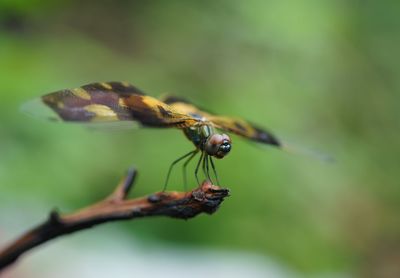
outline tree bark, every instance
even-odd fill
[[[212,185],[209,181],[204,181],[202,185],[198,188],[188,192],[158,192],[148,196],[132,199],[125,199],[132,188],[137,172],[132,168],[112,193],[106,198],[94,204],[69,214],[60,214],[56,211],[52,211],[46,221],[22,235],[22,236],[0,252],[0,272],[5,268],[14,262],[23,254],[31,249],[57,237],[83,230],[104,223],[112,221],[133,219],[141,217],[156,216],[167,216],[175,218],[187,219],[195,216],[203,212],[209,214],[215,213],[221,203],[229,194],[229,190]]]

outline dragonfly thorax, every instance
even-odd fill
[[[204,125],[194,128],[189,128],[184,130],[185,133],[189,140],[191,140],[197,148],[198,147],[200,150],[204,151],[209,155],[218,158],[222,158],[230,152],[231,148],[231,140],[229,136],[225,134],[221,134],[217,133],[213,127],[209,125]]]

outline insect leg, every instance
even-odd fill
[[[205,162],[207,158],[208,160],[207,155],[206,153],[203,158],[202,165],[203,175],[204,173],[205,178],[207,178],[206,170],[205,163]]]
[[[211,177],[210,178],[209,167],[209,161],[208,161],[211,156],[207,155],[205,158],[206,173],[207,177],[211,183],[213,183]]]
[[[197,151],[198,150],[193,150],[195,151],[192,151],[180,157],[172,162],[169,168],[168,172],[164,186],[163,191],[165,191],[167,187],[169,178],[174,165],[180,161],[185,158]]]
[[[213,171],[218,185],[220,185],[220,184],[217,173],[214,163],[211,156],[210,155],[210,160]]]
[[[188,164],[194,157],[198,152],[198,149],[194,150],[196,151],[193,151],[192,155],[184,162],[183,167],[183,172],[184,188],[186,192],[187,190],[187,181],[186,168]]]
[[[203,150],[200,157],[200,159],[198,161],[195,171],[195,176],[198,184],[200,187],[200,183],[198,177],[197,173],[198,175],[198,169],[199,171],[200,164],[203,158],[204,154]]]

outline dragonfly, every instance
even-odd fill
[[[200,157],[196,165],[194,175],[199,185],[198,173],[201,166],[204,176],[211,181],[210,165],[218,185],[219,181],[213,158],[221,159],[227,156],[232,149],[232,141],[228,133],[232,133],[252,141],[280,148],[282,144],[271,132],[243,119],[217,115],[207,112],[181,97],[167,96],[160,99],[147,95],[141,90],[127,82],[114,82],[100,82],[88,84],[74,89],[66,89],[50,93],[40,97],[39,102],[52,111],[52,115],[47,117],[50,120],[59,120],[67,122],[96,123],[102,123],[135,122],[144,127],[165,128],[174,128],[182,130],[187,139],[193,143],[194,149],[173,161],[169,167],[164,185],[164,191],[167,187],[172,169],[179,162],[186,159],[183,164],[184,182],[185,188],[187,183],[186,166],[200,152]],[[29,104],[25,110],[30,111]]]

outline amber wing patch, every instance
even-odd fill
[[[162,101],[171,106],[172,108],[181,113],[187,114],[191,115],[196,118],[203,118],[207,119],[212,113],[204,109],[199,107],[185,99],[181,97],[171,96],[172,95],[167,95],[162,98]]]

